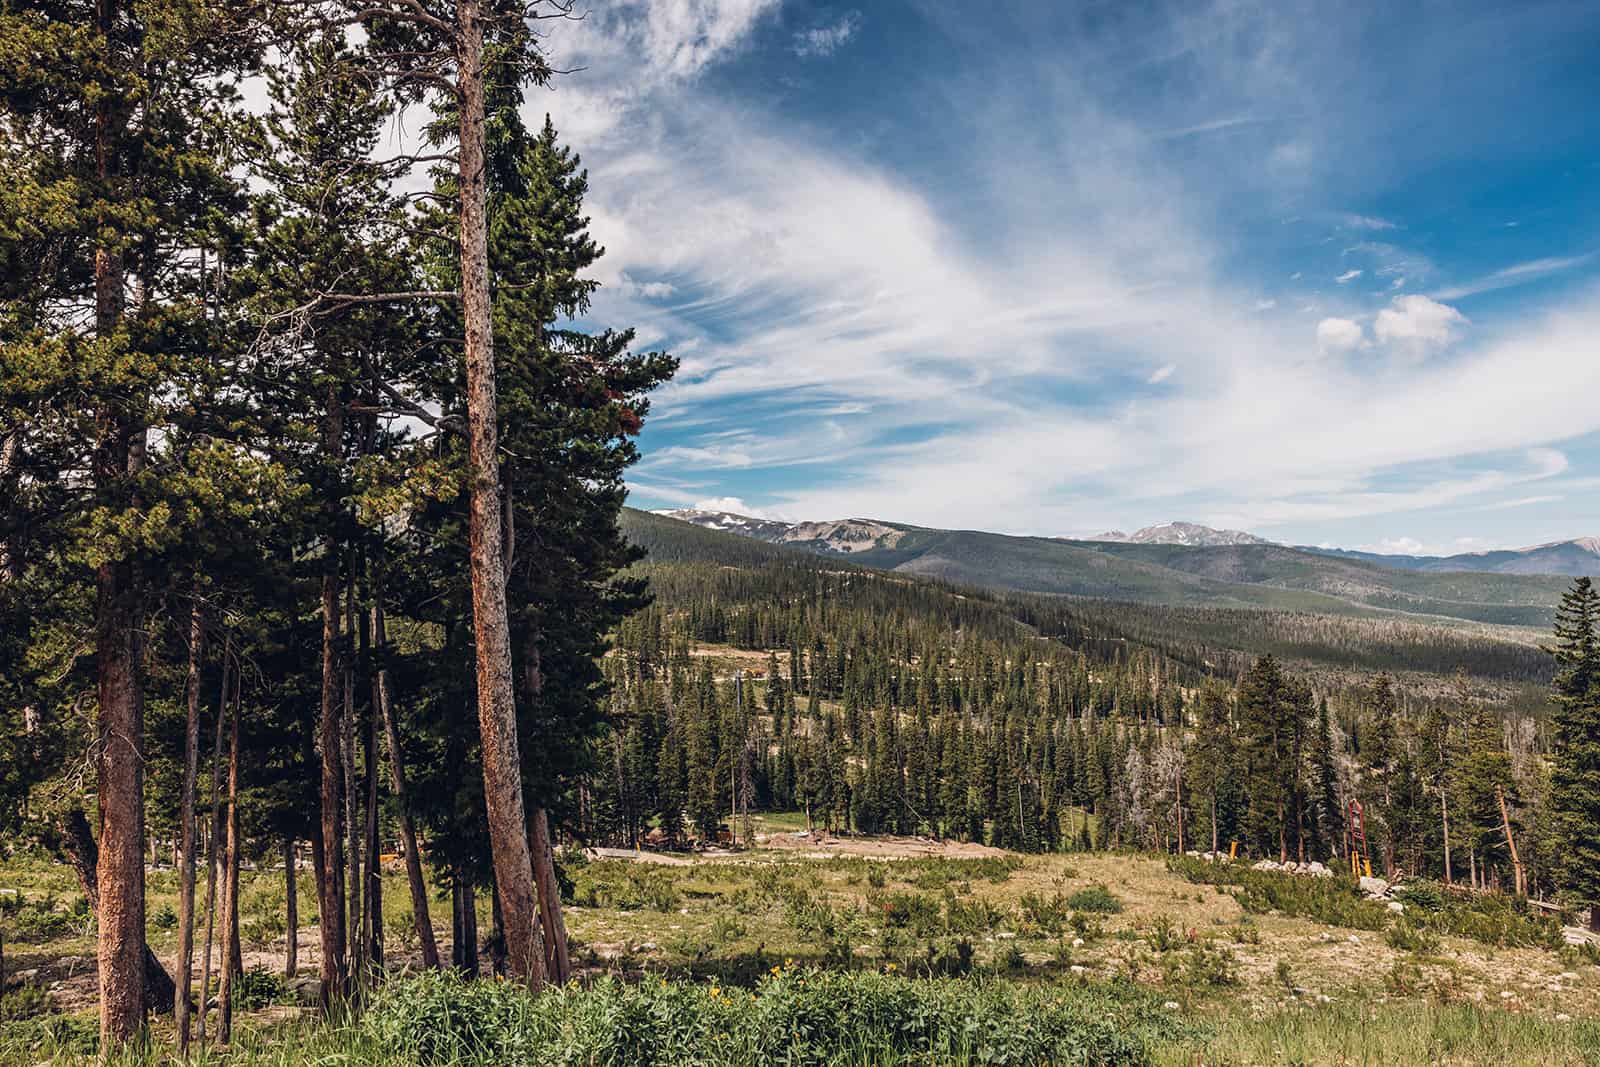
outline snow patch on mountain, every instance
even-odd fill
[[[1203,547],[1246,545],[1269,545],[1273,542],[1243,531],[1214,528],[1198,524],[1180,521],[1173,521],[1143,528],[1130,535],[1118,530],[1106,531],[1091,540],[1141,544],[1161,544]]]

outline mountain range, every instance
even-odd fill
[[[1518,575],[1592,575],[1600,572],[1600,537],[1581,537],[1522,548],[1437,556],[1385,554],[1323,546],[1290,546],[1243,531],[1217,528],[1179,520],[1148,526],[1130,534],[1114,529],[1089,538],[1051,538],[1069,544],[1157,545],[1208,548],[1254,545],[1282,548],[1339,559],[1360,561],[1388,568],[1432,573],[1461,572]],[[815,550],[854,554],[870,549],[893,547],[904,532],[927,529],[867,518],[792,523],[719,511],[683,509],[656,512],[671,518],[780,544],[790,544]]]
[[[1117,538],[1086,540],[1005,535],[978,531],[942,530],[868,518],[792,523],[714,511],[688,510],[660,514],[698,527],[819,554],[844,557],[867,567],[991,588],[1159,604],[1302,611],[1323,614],[1406,615],[1489,624],[1544,628],[1572,573],[1600,574],[1600,541],[1585,539],[1515,551],[1446,557],[1401,557],[1274,544],[1252,535],[1174,522]]]

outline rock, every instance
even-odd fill
[[[319,977],[310,976],[293,980],[288,986],[294,1003],[303,1007],[315,1007],[320,1004],[321,990]]]
[[[996,932],[996,938],[1003,940],[1011,940],[1016,938],[1016,933],[1007,931]]]
[[[1325,994],[1318,994],[1316,999],[1319,1004],[1326,1004],[1331,1003],[1332,999],[1331,997]]]
[[[1347,937],[1347,941],[1351,944],[1358,945],[1362,942],[1358,935],[1352,934]]]
[[[1170,1011],[1178,1011],[1182,1006],[1176,1001],[1168,1001],[1163,1004],[1163,1009]]]
[[[1512,991],[1508,990],[1503,990],[1498,994],[1502,1000],[1507,1000],[1514,999],[1516,994]]]
[[[1314,876],[1318,876],[1327,871],[1325,865],[1318,861],[1313,861],[1306,865],[1306,872]]]
[[[1564,971],[1555,977],[1561,981],[1571,982],[1578,981],[1580,977],[1576,972]]]
[[[1391,912],[1401,915],[1405,910],[1405,905],[1399,901],[1389,901],[1386,908]]]
[[[1362,892],[1371,896],[1383,897],[1387,895],[1390,889],[1390,884],[1384,879],[1372,876],[1362,876],[1359,881],[1359,887]]]
[[[1085,966],[1074,964],[1069,969],[1072,974],[1077,975],[1081,975],[1086,974],[1088,970]]]
[[[20,983],[29,983],[35,981],[38,977],[39,972],[37,968],[15,971],[11,977]]]
[[[1083,938],[1079,937],[1075,937],[1071,943],[1074,948],[1082,947],[1085,943]]]
[[[1568,1014],[1563,1012],[1564,1013],[1557,1013],[1554,1017],[1555,1021],[1560,1022],[1570,1022],[1572,1017]]]

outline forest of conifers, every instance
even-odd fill
[[[748,842],[751,812],[787,809],[830,831],[934,835],[1022,850],[1240,848],[1251,857],[1326,859],[1342,854],[1351,801],[1362,805],[1376,866],[1588,904],[1600,899],[1600,673],[1594,590],[1580,579],[1562,606],[1552,652],[1421,626],[1242,612],[1189,612],[961,590],[769,549],[642,515],[622,519],[623,481],[652,391],[676,371],[670,355],[638,352],[624,325],[589,321],[597,248],[582,211],[588,178],[553,126],[524,123],[521,89],[552,79],[530,20],[568,14],[560,3],[459,2],[448,21],[407,0],[230,4],[64,2],[0,7],[0,300],[0,829],[8,847],[38,847],[73,865],[97,921],[102,1041],[133,1039],[150,1010],[176,1010],[179,1044],[188,1042],[196,950],[238,943],[240,865],[282,857],[292,911],[298,855],[316,870],[323,1005],[331,1010],[370,981],[384,958],[380,857],[403,854],[424,962],[441,963],[425,900],[452,893],[456,965],[476,969],[474,891],[491,886],[503,969],[535,986],[570,976],[556,852],[564,844]],[[178,974],[170,975],[145,947],[145,865],[160,855],[182,869]],[[1555,679],[1555,711],[1505,702]],[[221,967],[220,1026],[226,1037],[237,949]],[[386,135],[404,111],[415,138],[399,152]]]

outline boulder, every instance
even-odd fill
[[[1390,885],[1385,879],[1372,876],[1362,876],[1359,881],[1359,888],[1365,894],[1372,897],[1386,897],[1390,889]]]

